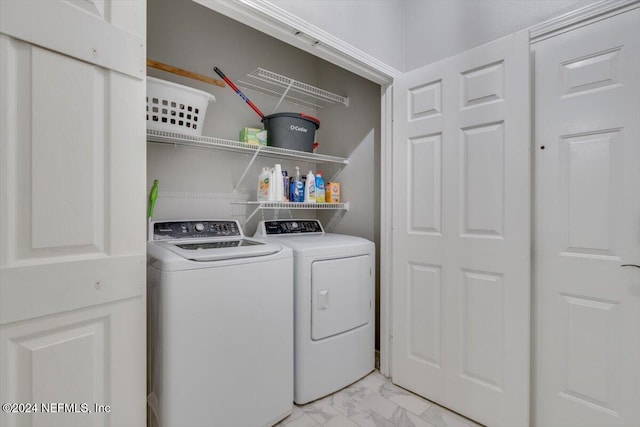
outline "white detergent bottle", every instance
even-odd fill
[[[274,183],[273,187],[274,191],[274,200],[280,202],[284,201],[284,185],[282,171],[281,164],[275,164],[274,171]]]
[[[271,185],[270,179],[271,175],[270,171],[268,167],[263,167],[262,173],[260,174],[258,179],[257,198],[258,201],[268,201],[270,192],[270,183]]]
[[[276,177],[274,168],[270,168],[269,171],[270,175],[270,188],[268,200],[271,201],[277,201],[276,194],[276,185],[275,187]]]
[[[305,189],[304,196],[304,201],[307,203],[316,203],[315,175],[310,170],[306,177]]]

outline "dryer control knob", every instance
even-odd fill
[[[205,226],[201,223],[199,223],[195,224],[195,227],[194,227],[197,232],[201,232],[204,231]]]

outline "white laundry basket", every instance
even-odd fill
[[[215,101],[215,97],[209,93],[171,82],[147,76],[147,106],[146,113],[148,129],[172,132],[197,136],[202,135],[202,128],[209,103]]]

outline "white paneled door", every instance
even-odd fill
[[[393,176],[393,294],[392,379],[397,384],[482,423],[493,426],[524,426],[529,424],[530,284],[530,142],[529,45],[527,32],[520,32],[406,74],[394,81]]]
[[[640,268],[623,264],[640,264],[640,10],[635,10],[535,43],[536,129],[536,293],[536,375],[535,424],[539,426],[636,427],[640,425]]]
[[[145,127],[144,108],[145,86],[145,2],[104,0],[0,0],[0,379],[0,403],[33,404],[37,406],[3,406],[0,419],[1,426],[144,426],[146,413],[145,296]]]

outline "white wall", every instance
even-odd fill
[[[268,0],[273,4],[330,33],[400,71],[409,71],[526,28],[600,0],[340,0]]]
[[[406,71],[426,65],[534,25],[596,1],[595,0],[427,0],[406,0]]]
[[[406,4],[405,0],[269,0],[269,2],[293,14],[365,52],[377,59],[399,70],[405,70],[405,18]]]

